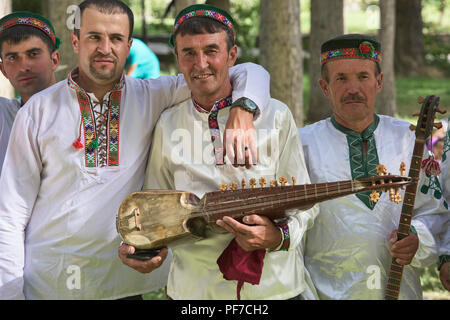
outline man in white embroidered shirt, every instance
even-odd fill
[[[255,122],[258,134],[259,165],[247,170],[221,163],[221,137],[224,133],[224,124],[229,114],[230,96],[232,92],[228,72],[236,60],[237,50],[235,39],[234,22],[227,12],[209,5],[194,5],[183,10],[176,19],[173,40],[178,65],[185,77],[193,97],[182,102],[177,107],[165,110],[155,128],[155,138],[148,164],[144,189],[168,189],[190,191],[200,198],[207,192],[219,190],[219,184],[245,181],[248,186],[252,177],[264,177],[267,182],[277,180],[282,176],[297,178],[297,184],[309,183],[295,123],[287,106],[273,98],[270,103],[270,109],[263,112]],[[208,229],[206,238],[191,244],[172,247],[173,257],[167,288],[167,295],[172,299],[296,299],[301,293],[314,292],[304,267],[301,251],[296,249],[304,239],[303,234],[312,224],[317,213],[315,208],[305,211],[294,209],[288,221],[278,225],[263,215],[250,215],[245,217],[242,223],[226,216],[217,221],[222,233]],[[143,262],[125,258],[127,254],[135,251],[133,247],[123,244],[118,252],[123,262],[141,272],[148,272],[155,269],[143,267]],[[257,265],[253,270],[246,263],[230,263],[229,257],[235,262],[236,257],[251,260]],[[252,277],[242,279],[243,271],[251,273]],[[264,155],[262,151],[271,150]]]
[[[123,76],[123,69],[132,41],[133,13],[123,2],[115,0],[87,0],[80,5],[81,24],[72,36],[73,47],[78,56],[78,68],[72,71],[67,79],[33,96],[18,113],[13,127],[0,181],[0,299],[116,299],[139,295],[165,286],[169,265],[163,265],[150,277],[146,277],[123,265],[116,255],[120,240],[115,227],[115,216],[122,200],[130,193],[142,189],[145,167],[151,143],[153,128],[163,109],[188,98],[190,94],[182,75],[155,79],[141,80]],[[251,98],[263,110],[269,96],[248,93],[249,86],[268,86],[268,75],[261,67],[239,65],[233,74],[234,96]],[[252,127],[253,115],[240,108],[234,108],[235,118],[246,118]],[[250,70],[248,81],[243,79]],[[262,78],[263,83],[250,77]]]

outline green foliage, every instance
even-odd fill
[[[144,300],[167,300],[164,292],[164,288],[162,288],[160,289],[155,291],[142,295]]]
[[[237,44],[242,50],[242,59],[247,61],[252,60],[252,54],[250,50],[259,46],[257,42],[258,38],[260,21],[259,16],[259,8],[260,2],[251,0],[241,0],[237,1],[232,1],[232,3],[230,11],[233,18],[237,25],[236,29],[237,31]]]
[[[43,14],[42,9],[42,0],[13,0],[12,3],[13,11],[27,11],[40,14]]]
[[[441,283],[439,276],[439,271],[437,270],[437,266],[438,265],[434,264],[430,266],[422,269],[421,268],[420,278],[423,291],[429,291],[445,293],[446,292]]]

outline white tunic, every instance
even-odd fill
[[[181,76],[142,80],[126,77],[120,104],[120,117],[106,121],[108,128],[118,126],[118,132],[113,132],[100,142],[94,167],[86,165],[91,161],[85,157],[85,148],[77,149],[72,145],[80,135],[82,145],[87,131],[83,124],[76,92],[66,79],[33,96],[18,113],[11,133],[10,146],[7,153],[0,182],[0,299],[20,298],[35,299],[114,299],[145,293],[159,288],[166,283],[170,259],[150,276],[142,274],[124,265],[118,257],[118,249],[121,241],[116,230],[115,219],[122,200],[128,195],[142,188],[153,129],[163,108],[179,102],[191,95]],[[268,90],[268,73],[253,65],[239,65],[234,74],[235,95],[250,97],[263,109],[269,98],[261,94],[258,100],[259,89]],[[101,154],[105,143],[110,156],[117,150],[116,165],[106,165]]]
[[[441,166],[441,170],[442,170],[440,178],[442,185],[444,199],[445,199],[450,210],[450,126],[448,126],[446,136],[444,142],[445,160],[442,161]],[[445,223],[442,228],[442,233],[440,239],[440,246],[439,255],[450,255],[450,217],[448,217]],[[450,123],[450,116],[448,120]]]
[[[4,157],[6,153],[8,143],[10,134],[15,117],[20,107],[20,101],[17,99],[7,99],[0,96],[0,174],[1,174]]]
[[[305,256],[305,262],[321,299],[384,299],[384,295],[391,261],[389,238],[392,231],[398,227],[402,205],[389,201],[389,192],[384,192],[372,211],[354,194],[319,204],[320,212],[313,228],[308,232]],[[304,147],[305,158],[312,183],[347,180],[352,178],[349,155],[349,148],[345,134],[335,128],[329,118],[298,130]],[[439,206],[440,202],[431,196],[417,191],[414,214],[412,224],[417,231],[420,241],[419,248],[411,264],[404,268],[400,294],[400,299],[422,299],[422,294],[418,269],[436,261],[437,255],[436,242],[433,234],[439,233],[445,209]],[[374,133],[379,162],[387,167],[388,172],[399,175],[400,162],[405,162],[408,174],[414,143],[414,133],[408,129],[409,123],[386,116],[380,116],[380,121]]]
[[[208,113],[201,113],[194,108],[192,100],[188,99],[176,107],[165,111],[156,126],[144,189],[174,189],[192,192],[200,198],[207,192],[219,190],[220,183],[238,182],[239,187],[243,178],[249,188],[249,178],[266,177],[268,182],[283,176],[297,178],[297,184],[305,184],[309,181],[295,123],[288,108],[280,102],[272,99],[269,108],[254,122],[258,135],[257,143],[259,155],[259,164],[248,170],[243,167],[236,168],[230,165],[216,166],[208,123]],[[231,233],[220,234],[209,232],[208,238],[191,244],[172,247],[173,261],[171,266],[167,288],[168,295],[174,299],[236,299],[237,281],[228,281],[224,279],[216,261],[233,238]],[[307,228],[311,227],[317,212],[315,208],[306,211],[292,210],[294,215],[288,223],[291,240],[290,249],[286,251],[269,252],[265,255],[261,279],[259,285],[244,283],[241,293],[241,299],[289,299],[305,291],[314,291],[310,284],[309,275],[305,272],[301,250],[297,251],[295,246],[302,246],[303,236]],[[219,111],[218,120],[221,138],[229,112],[229,107]]]

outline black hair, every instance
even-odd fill
[[[180,33],[182,37],[187,34],[191,35],[195,35],[209,33],[209,34],[218,33],[222,31],[225,31],[227,35],[227,46],[228,52],[235,45],[235,41],[233,32],[226,26],[220,22],[216,20],[206,17],[195,17],[187,20],[182,23],[177,29],[173,36],[174,47],[176,53],[176,36]]]
[[[127,14],[129,22],[129,29],[130,27],[129,36],[129,41],[131,38],[133,33],[134,25],[134,15],[132,11],[126,4],[121,1],[117,0],[84,0],[79,6],[79,20],[81,24],[81,18],[83,13],[85,9],[93,7],[102,13],[106,14],[110,14],[110,15],[119,13],[120,14]],[[76,22],[75,25],[74,34],[79,38],[80,34],[80,30],[76,28]],[[77,17],[74,18],[77,19]]]
[[[56,50],[56,48],[52,41],[47,34],[37,28],[31,26],[23,25],[16,25],[4,31],[0,36],[0,57],[2,53],[2,46],[5,41],[12,44],[18,44],[23,41],[27,40],[32,37],[37,37],[41,39],[45,43],[48,48],[50,55]]]

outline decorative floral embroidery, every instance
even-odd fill
[[[430,190],[432,191],[433,195],[436,199],[440,199],[442,196],[443,192],[439,180],[436,176],[425,173],[427,178],[428,178],[428,183],[429,184],[425,183],[421,186],[420,190],[423,194],[427,194]],[[448,210],[448,205],[446,201],[444,201],[444,205]]]
[[[374,117],[374,121],[361,135],[338,124],[332,116],[331,120],[334,127],[346,135],[349,149],[350,167],[351,169],[352,179],[356,179],[373,176],[377,176],[378,174],[376,169],[379,164],[379,160],[377,152],[376,142],[374,136],[374,132],[379,124],[379,118],[375,113]],[[371,191],[360,193],[355,194],[369,209],[373,210],[377,202],[371,200],[375,198],[375,194],[371,196]],[[362,142],[367,141],[366,161],[364,163]],[[378,199],[381,195],[381,192],[378,192]]]
[[[95,119],[88,94],[72,80],[72,75],[70,75],[68,81],[69,87],[75,90],[79,104],[84,134],[85,166],[88,167],[96,167],[98,160],[98,135],[96,125],[94,119]],[[122,90],[124,83],[124,79],[123,77],[110,94],[109,105],[107,132],[108,138],[107,142],[108,156],[108,166],[119,166],[119,135],[120,113],[120,107]],[[81,141],[79,141],[81,146]]]
[[[344,58],[355,59],[355,58],[368,59],[381,63],[381,53],[375,50],[370,42],[363,42],[359,49],[353,48],[346,48],[333,50],[325,52],[321,54],[321,64],[331,60],[339,58],[340,59]],[[360,51],[363,50],[364,52]]]
[[[183,15],[175,24],[174,29],[174,33],[175,33],[178,27],[185,21],[193,17],[199,16],[203,16],[212,18],[224,24],[230,29],[232,30],[235,38],[236,38],[234,27],[230,20],[229,21],[226,17],[219,13],[211,10],[196,10]]]
[[[55,35],[49,26],[42,21],[36,18],[30,17],[16,17],[7,21],[0,26],[0,34],[7,29],[8,29],[16,25],[27,25],[38,28],[39,29],[46,33],[51,39],[54,44],[56,44],[56,37]]]
[[[210,113],[208,120],[211,134],[211,139],[213,144],[215,155],[217,165],[224,165],[223,157],[224,159],[223,151],[223,147],[222,142],[220,138],[220,133],[217,118],[219,110],[223,109],[223,108],[231,106],[232,102],[232,97],[228,97],[218,101],[213,107],[209,113]],[[194,106],[198,112],[205,113],[209,112],[205,110],[193,100]]]

